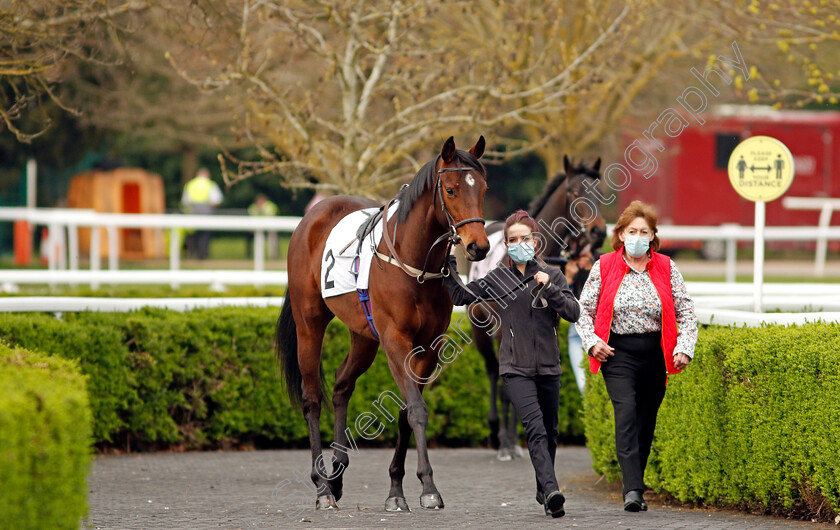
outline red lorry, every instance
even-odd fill
[[[729,156],[739,142],[751,136],[764,135],[778,139],[788,147],[794,157],[795,178],[785,196],[808,197],[840,197],[840,112],[775,111],[765,107],[721,106],[703,116],[705,123],[701,125],[694,121],[673,139],[661,132],[656,137],[664,148],[661,152],[643,136],[643,126],[638,136],[625,138],[625,147],[637,140],[643,142],[659,162],[658,171],[646,180],[640,171],[633,171],[630,185],[619,194],[619,211],[633,200],[639,199],[652,204],[658,209],[660,225],[719,225],[726,222],[752,226],[754,219],[754,205],[738,195],[730,185],[727,170]],[[766,204],[767,226],[817,226],[819,211],[785,210],[780,199]],[[665,241],[662,248],[701,248],[701,242]],[[706,245],[702,249],[707,257],[720,257],[722,250],[719,245]]]

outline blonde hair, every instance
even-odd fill
[[[658,230],[657,227],[658,217],[653,207],[636,199],[622,212],[617,221],[614,228],[611,241],[613,249],[617,251],[621,249],[623,244],[619,236],[636,218],[643,218],[650,228],[654,236],[650,244],[650,250],[654,252],[658,251],[660,247],[660,240],[657,234]]]

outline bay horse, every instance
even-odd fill
[[[378,254],[370,268],[369,299],[374,325],[369,325],[356,292],[323,298],[320,289],[322,260],[329,231],[348,213],[380,205],[372,200],[341,195],[320,201],[303,218],[290,239],[288,254],[288,287],[276,328],[276,350],[292,403],[300,403],[308,426],[312,460],[311,478],[317,488],[316,508],[334,509],[342,496],[343,472],[349,463],[347,435],[347,406],[358,378],[371,366],[381,343],[391,372],[405,402],[399,412],[396,450],[389,469],[391,485],[385,508],[389,511],[409,511],[402,485],[410,434],[414,434],[418,458],[417,475],[422,484],[421,507],[428,509],[444,508],[444,502],[434,483],[426,444],[427,408],[421,393],[438,365],[440,343],[433,344],[448,328],[453,307],[441,278],[447,265],[449,244],[461,243],[469,260],[482,260],[490,248],[484,228],[483,207],[487,174],[480,160],[486,144],[483,135],[469,151],[458,150],[452,137],[446,140],[439,155],[422,167],[410,183],[400,189],[396,214],[386,220]],[[332,399],[335,415],[333,471],[328,474],[323,459],[319,420],[325,393],[321,361],[322,342],[327,325],[336,316],[351,330],[350,352],[337,370]],[[391,202],[383,209],[383,222],[388,213]]]
[[[541,228],[539,256],[550,263],[557,263],[563,260],[576,258],[584,248],[599,249],[606,236],[606,224],[598,207],[594,213],[577,199],[584,198],[597,206],[600,201],[594,188],[600,178],[600,157],[591,167],[580,163],[576,166],[564,155],[564,170],[547,183],[542,193],[533,199],[529,206],[529,213],[537,222]],[[499,363],[494,337],[498,343],[498,331],[495,337],[489,336],[487,327],[476,326],[473,322],[472,332],[476,347],[483,358],[490,383],[490,408],[488,416],[491,448],[498,450],[498,460],[509,460],[518,455],[517,419],[511,408],[508,397],[499,383]],[[494,302],[486,301],[470,308],[470,313],[478,323],[489,317],[483,304],[487,303],[492,311],[497,311]],[[489,236],[503,229],[503,222],[487,225],[486,231]],[[497,400],[501,400],[502,420],[500,424]],[[547,234],[547,227],[554,227],[552,235]],[[573,215],[572,209],[578,207],[582,210]],[[556,222],[564,218],[571,223]],[[489,252],[495,256],[494,248]],[[491,267],[496,264],[484,264]]]

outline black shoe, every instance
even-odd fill
[[[535,498],[538,503],[539,504],[544,506],[544,508],[546,516],[550,516],[551,514],[550,510],[549,509],[545,504],[545,497],[544,493],[540,490],[537,490]]]
[[[624,495],[624,510],[630,512],[646,511],[647,506],[643,498],[642,491],[638,490],[631,490]]]
[[[545,507],[547,512],[554,518],[564,517],[565,513],[564,507],[565,499],[564,495],[560,491],[556,491],[549,494],[545,499]]]

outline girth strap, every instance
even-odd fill
[[[379,340],[379,335],[373,320],[372,309],[370,302],[369,291],[368,289],[357,289],[357,292],[362,308],[370,329],[376,339]],[[358,280],[360,258],[358,253],[353,262],[351,269],[351,271]]]
[[[362,308],[370,329],[376,339],[380,339],[379,334],[374,324],[368,289],[357,289],[357,291]]]

